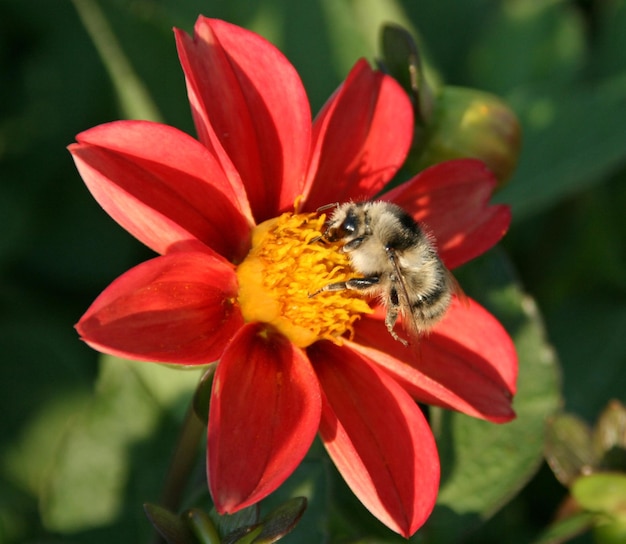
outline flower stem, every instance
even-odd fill
[[[74,6],[86,30],[93,42],[111,78],[124,112],[124,116],[129,119],[144,119],[156,121],[161,121],[162,117],[153,99],[131,64],[129,59],[117,38],[103,11],[99,7],[98,3],[92,0],[73,0]]]
[[[200,439],[204,430],[204,426],[201,421],[197,416],[191,403],[184,418],[176,449],[173,455],[167,475],[164,484],[161,500],[161,505],[171,510],[179,509],[183,491],[195,464],[197,458],[198,446]]]
[[[180,508],[183,492],[196,462],[199,442],[205,427],[194,411],[192,400],[185,415],[179,437],[163,486],[160,503],[162,507],[176,513]],[[152,540],[153,544],[164,542],[157,533]]]

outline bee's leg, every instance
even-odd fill
[[[367,236],[360,236],[344,244],[341,248],[341,252],[347,253],[352,251],[356,249],[365,241],[366,237]],[[367,278],[362,278],[365,279],[369,279]]]
[[[397,334],[394,329],[399,313],[401,307],[398,293],[395,287],[392,287],[389,294],[389,299],[385,321],[385,324],[390,334],[394,339],[407,346],[408,342]]]
[[[358,291],[363,291],[368,289],[375,285],[379,282],[379,276],[370,276],[372,277],[355,278],[342,282],[331,283],[326,285],[320,289],[309,295],[310,298],[322,292],[331,291],[353,290]]]

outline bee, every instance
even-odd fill
[[[428,331],[443,317],[450,306],[453,293],[464,299],[461,288],[439,257],[433,240],[405,210],[391,202],[375,201],[334,205],[335,209],[326,222],[322,235],[314,240],[341,244],[341,251],[348,255],[352,268],[359,276],[346,281],[327,284],[310,296],[329,291],[354,290],[370,296],[378,296],[386,308],[385,324],[392,337],[406,346],[407,341],[396,333],[395,328],[399,315],[409,335],[418,337]]]

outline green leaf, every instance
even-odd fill
[[[337,530],[329,530],[330,519],[338,513],[339,507],[336,501],[336,490],[332,487],[333,475],[337,472],[329,460],[326,452],[318,439],[314,443],[306,457],[284,484],[263,501],[263,508],[270,508],[274,511],[280,512],[283,505],[296,498],[300,502],[304,496],[307,501],[307,508],[294,531],[284,537],[281,542],[299,544],[315,544],[328,541],[331,536],[336,537],[343,533]],[[371,516],[362,509],[361,515]],[[340,485],[345,485],[342,479]]]
[[[383,55],[383,68],[399,82],[408,94],[412,97],[415,116],[417,124],[427,125],[434,108],[433,90],[430,86],[423,68],[420,53],[414,38],[408,30],[399,25],[385,24],[381,30],[381,47]]]
[[[442,481],[436,509],[425,527],[426,543],[455,543],[490,516],[516,493],[534,474],[543,458],[543,432],[546,418],[556,410],[560,403],[558,370],[555,355],[546,340],[542,322],[533,300],[521,290],[503,253],[496,249],[462,269],[459,279],[466,292],[483,304],[504,324],[515,342],[519,359],[518,390],[513,404],[518,417],[510,423],[498,425],[439,409],[432,410],[432,420],[442,462]]]
[[[230,515],[218,515],[213,509],[212,516],[216,523],[219,532],[221,536],[231,542],[235,542],[239,538],[257,527],[260,517],[260,505],[257,503]],[[232,539],[229,535],[236,535]]]
[[[225,534],[223,544],[270,544],[279,540],[293,530],[306,509],[307,501],[305,497],[294,497],[281,504],[258,522],[258,504],[242,511],[245,515],[221,516],[219,520],[226,519],[229,525],[222,523],[220,528]],[[298,541],[302,542],[300,536]]]
[[[502,95],[518,87],[536,82],[561,86],[572,81],[579,72],[585,58],[585,34],[584,22],[578,10],[568,2],[510,0],[499,4],[486,21],[471,47],[471,69],[474,82],[481,88]]]
[[[261,533],[263,528],[261,524],[258,526],[253,528],[249,528],[247,533],[243,536],[238,538],[235,540],[230,540],[230,538],[225,539],[224,544],[253,544]]]
[[[591,44],[591,56],[590,69],[595,76],[613,76],[626,73],[626,57],[620,53],[626,49],[626,35],[623,30],[626,26],[626,0],[614,0],[610,2],[601,2],[593,7],[597,10],[596,17],[596,31]]]
[[[564,365],[563,386],[568,410],[577,414],[592,422],[604,408],[609,398],[624,399],[624,383],[626,383],[626,367],[623,363],[626,357],[626,345],[623,332],[626,328],[626,308],[620,296],[606,297],[595,292],[587,292],[583,291],[572,293],[554,312],[546,316],[552,339]]]
[[[523,148],[517,172],[509,184],[497,196],[495,200],[512,204],[514,222],[546,209],[564,198],[588,188],[601,181],[613,170],[626,161],[626,133],[623,120],[626,116],[626,78],[621,77],[590,88],[568,90],[565,94],[561,88],[550,92],[543,90],[531,92],[513,104],[522,122],[524,138]]]
[[[266,516],[262,519],[262,530],[254,542],[260,544],[270,544],[280,539],[295,528],[305,511],[307,506],[307,499],[303,497],[294,497],[273,510]]]
[[[121,533],[144,532],[148,524],[137,526],[133,511],[125,507],[126,502],[137,505],[149,501],[157,502],[161,487],[178,433],[178,427],[198,379],[198,373],[159,365],[128,361],[104,356],[102,361],[94,399],[84,412],[76,415],[76,420],[65,436],[61,446],[52,459],[46,493],[42,506],[42,516],[47,529],[63,532],[75,532],[115,524]]]

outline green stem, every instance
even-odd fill
[[[187,411],[182,427],[180,436],[164,484],[161,500],[161,505],[166,508],[173,511],[179,509],[183,492],[196,462],[199,442],[204,431],[204,425],[197,416],[191,404]]]
[[[103,11],[95,0],[72,0],[75,8],[86,30],[93,42],[111,78],[122,108],[125,117],[129,119],[143,119],[155,121],[161,121],[162,117],[149,92],[134,69],[117,38]]]
[[[204,424],[197,416],[194,410],[192,401],[186,413],[179,436],[164,483],[160,503],[162,507],[175,513],[180,509],[183,493],[196,462],[199,443],[205,428]],[[164,542],[158,533],[153,540],[154,544]]]

